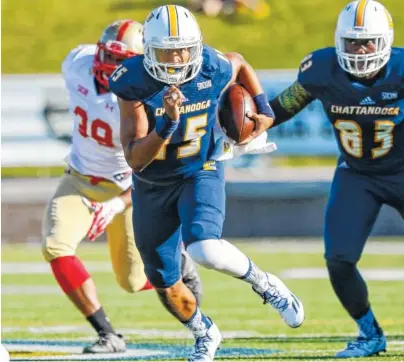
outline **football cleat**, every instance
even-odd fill
[[[346,348],[335,355],[335,358],[352,358],[365,357],[374,355],[378,355],[381,352],[386,352],[386,337],[383,335],[379,336],[376,336],[372,338],[358,337],[354,342],[349,342]]]
[[[222,337],[218,328],[213,322],[212,325],[206,331],[203,335],[197,336],[195,338],[195,343],[193,352],[188,362],[213,362],[215,354],[222,340]]]
[[[305,317],[303,304],[301,302],[286,286],[280,279],[273,275],[265,272],[266,280],[264,286],[265,290],[261,292],[257,290],[253,287],[252,289],[262,298],[265,304],[269,304],[278,311],[280,315],[287,325],[292,328],[298,328],[303,322]]]
[[[184,248],[182,248],[181,253],[181,260],[182,258],[181,268],[182,282],[188,287],[195,297],[197,302],[198,307],[201,303],[202,293],[202,283],[197,271],[196,265]]]
[[[82,353],[90,353],[94,354],[103,353],[114,353],[125,352],[126,346],[123,336],[119,334],[109,333],[105,334],[100,334],[98,340],[93,344],[84,348]]]

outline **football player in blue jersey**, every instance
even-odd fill
[[[373,0],[352,1],[340,13],[335,34],[335,47],[316,50],[302,61],[297,81],[270,102],[276,115],[275,126],[291,118],[315,99],[320,100],[333,127],[341,155],[335,172],[325,216],[325,258],[332,286],[340,301],[359,327],[359,337],[335,356],[341,358],[369,356],[386,350],[386,339],[371,309],[366,284],[356,267],[382,204],[387,204],[395,208],[404,216],[404,48],[392,48],[393,38],[393,24],[391,16],[383,5]]]
[[[216,145],[214,132],[219,98],[228,85],[237,81],[244,85],[254,98],[258,112],[249,116],[256,122],[256,129],[252,137],[259,136],[272,122],[273,113],[255,73],[249,64],[238,54],[223,55],[210,47],[202,44],[201,31],[193,15],[182,6],[168,5],[153,10],[144,24],[144,56],[139,56],[125,62],[111,75],[110,88],[119,98],[121,117],[121,140],[127,161],[134,171],[134,188],[133,193],[134,207],[133,220],[137,246],[144,262],[146,275],[154,286],[163,304],[183,325],[191,330],[195,337],[195,347],[190,361],[212,361],[216,350],[222,339],[219,330],[212,320],[203,314],[195,303],[195,298],[180,279],[179,241],[181,236],[189,254],[197,263],[207,268],[219,271],[247,282],[264,302],[274,307],[289,326],[298,327],[303,323],[304,313],[302,304],[276,276],[262,271],[246,256],[234,246],[221,238],[223,222],[225,215],[225,185],[223,163],[214,159]]]

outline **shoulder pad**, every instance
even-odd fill
[[[228,84],[232,77],[233,71],[232,65],[230,61],[224,54],[217,50],[204,44],[203,55],[203,62],[201,72],[206,78],[210,78],[220,94],[222,91]]]
[[[202,69],[201,69],[203,73],[210,73],[218,71],[221,71],[224,65],[229,64],[230,64],[229,60],[219,51],[209,46],[205,45],[203,47],[203,54],[202,52],[203,60]],[[225,63],[227,64],[222,64]]]
[[[396,77],[402,78],[402,83],[404,86],[404,48],[402,47],[395,47],[393,48],[392,49],[391,56],[389,62],[394,72]]]
[[[317,50],[305,57],[302,61],[299,68],[298,81],[304,88],[310,92],[312,87],[319,87],[327,85],[332,74],[332,72],[337,61],[335,49],[336,48],[330,47]]]
[[[142,101],[163,88],[164,84],[156,80],[149,75],[145,69],[143,63],[144,55],[139,55],[124,61],[112,74],[109,79],[109,87],[112,92],[122,99],[129,101],[136,101],[134,100]]]
[[[92,67],[93,60],[96,50],[96,45],[80,45],[72,50],[70,52],[62,62],[62,72],[65,77],[71,72],[77,73],[80,69],[85,68],[87,69]]]

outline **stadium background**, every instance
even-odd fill
[[[87,0],[83,1],[39,0],[3,0],[2,5],[2,156],[2,338],[12,346],[17,339],[27,343],[56,338],[65,341],[92,337],[79,315],[58,290],[40,254],[40,225],[44,204],[56,185],[57,178],[63,171],[63,156],[67,149],[71,120],[66,111],[66,100],[59,72],[61,62],[66,54],[79,43],[95,43],[105,26],[116,19],[129,18],[142,21],[151,9],[168,2],[149,0]],[[347,334],[355,333],[354,327],[337,302],[324,275],[321,239],[324,207],[337,154],[331,131],[317,105],[313,105],[306,113],[269,134],[279,144],[279,151],[268,157],[244,157],[228,164],[227,171],[228,206],[225,235],[258,260],[259,264],[290,279],[290,284],[305,301],[308,317],[304,330],[290,331],[283,327],[273,313],[269,327],[262,320],[262,309],[252,297],[246,299],[238,284],[208,272],[202,272],[206,290],[205,307],[230,336],[228,347],[272,348],[293,359],[303,355],[309,359],[324,358],[341,346]],[[239,51],[259,72],[269,97],[292,82],[301,59],[314,49],[333,45],[335,21],[346,1],[342,0],[266,0],[263,12],[240,8],[234,14],[208,17],[202,13],[196,14],[206,42],[222,51]],[[393,209],[384,208],[374,229],[374,238],[362,263],[371,281],[370,288],[375,307],[393,341],[391,359],[403,360],[404,311],[394,309],[394,301],[402,295],[404,266],[402,237],[404,230],[402,221]],[[115,324],[126,330],[131,341],[171,343],[168,332],[179,327],[158,305],[153,295],[127,296],[117,288],[111,275],[106,248],[102,241],[95,244],[84,243],[79,252],[85,262],[89,261],[104,304]],[[384,0],[383,4],[392,12],[395,25],[395,44],[404,45],[404,4],[402,0]],[[32,349],[17,346],[15,358],[36,358]],[[234,304],[226,300],[226,295],[234,295]],[[190,341],[184,337],[183,345],[190,347]],[[189,1],[175,1],[180,5],[187,5]],[[57,312],[59,308],[67,311],[62,316]],[[283,341],[282,334],[292,338]],[[238,323],[230,322],[235,317]]]

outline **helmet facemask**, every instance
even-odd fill
[[[105,43],[99,42],[97,44],[97,51],[94,58],[93,69],[94,75],[99,83],[108,89],[108,79],[110,76],[120,64],[124,60],[128,58],[138,55],[136,52],[127,49],[127,45],[121,42],[117,41],[110,40]]]
[[[376,0],[355,0],[348,4],[341,12],[338,18],[335,34],[335,46],[339,64],[343,70],[358,78],[372,78],[384,67],[389,60],[391,52],[394,37],[393,22],[390,14],[386,8]]]
[[[202,63],[202,42],[201,40],[189,42],[179,38],[178,41],[163,45],[150,43],[144,43],[144,62],[147,72],[154,78],[166,84],[182,84],[194,78],[199,71]],[[162,62],[158,57],[158,52],[166,50],[173,50],[177,48],[179,52],[183,49],[187,49],[189,52],[189,58],[187,62],[181,63],[172,63]]]
[[[342,69],[356,77],[361,78],[371,77],[384,67],[390,57],[392,40],[387,34],[369,35],[365,34],[357,36],[353,36],[353,34],[342,34],[336,33],[336,49],[339,63]],[[350,42],[363,42],[365,49],[367,41],[371,42],[372,52],[368,52],[364,54],[356,54],[349,49]]]

